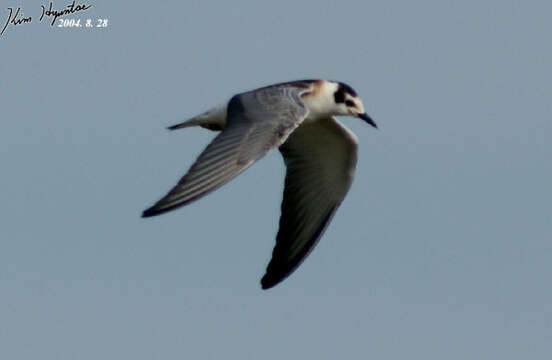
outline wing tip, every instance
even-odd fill
[[[287,278],[291,273],[292,272],[280,272],[267,269],[266,273],[265,274],[262,278],[260,284],[261,282],[261,287],[263,290],[267,290],[273,288]]]
[[[159,214],[159,212],[154,208],[156,207],[151,207],[143,211],[141,216],[142,218],[146,218],[154,216]]]
[[[179,205],[166,207],[167,206],[162,206],[162,204],[157,204],[148,208],[143,211],[141,216],[142,218],[146,218],[156,216],[172,210],[178,207],[179,207]]]
[[[261,286],[262,290],[267,290],[273,287],[281,281],[282,280],[276,280],[273,278],[269,277],[268,273],[266,274],[265,274],[261,280]]]

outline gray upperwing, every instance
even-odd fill
[[[272,258],[261,281],[264,290],[276,285],[292,273],[308,255],[316,245],[348,191],[353,180],[357,158],[357,141],[355,135],[333,118],[301,125],[280,148],[287,168],[284,193],[281,211],[280,225]]]
[[[300,97],[302,93],[308,90],[304,87],[288,86],[274,86],[260,89],[236,95],[228,103],[226,127],[206,148],[187,172],[173,189],[154,205],[143,212],[143,217],[158,215],[197,200],[225,184],[265,155],[269,150],[282,144],[293,130],[301,123],[308,113]]]

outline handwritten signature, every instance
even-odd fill
[[[89,9],[93,5],[88,5],[84,4],[80,5],[79,4],[75,5],[75,0],[68,4],[65,9],[59,10],[53,10],[54,5],[52,0],[49,3],[49,7],[47,8],[41,4],[42,12],[39,20],[41,23],[44,17],[53,17],[52,21],[50,25],[53,26],[58,17],[71,14]],[[9,25],[15,26],[32,22],[32,16],[24,17],[20,7],[18,7],[15,12],[15,15],[13,8],[6,8],[9,12],[7,21],[6,22],[0,33],[0,37],[5,31]]]

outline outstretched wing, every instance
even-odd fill
[[[280,225],[272,258],[261,281],[263,290],[276,285],[292,273],[308,255],[316,245],[348,191],[353,180],[357,158],[357,137],[333,117],[315,122],[303,124],[293,132],[286,142],[280,147],[287,169],[284,194],[281,209]]]
[[[225,129],[208,145],[188,171],[168,194],[151,207],[145,210],[142,216],[147,217],[161,214],[194,201],[225,184],[262,157],[271,149],[281,145],[289,135],[303,120],[308,112],[301,99],[301,95],[310,90],[310,85],[304,83],[268,87],[236,95],[229,102],[227,112],[227,120]]]

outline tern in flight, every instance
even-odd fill
[[[375,128],[376,124],[366,113],[362,102],[353,88],[344,83],[324,80],[302,80],[276,84],[235,95],[227,102],[182,123],[169,127],[170,130],[199,126],[220,132],[199,156],[189,170],[167,194],[152,206],[143,212],[142,217],[155,216],[188,204],[201,198],[234,178],[273,149],[278,148],[282,155],[287,168],[279,227],[271,260],[261,281],[262,289],[271,288],[289,276],[313,250],[351,186],[356,168],[358,142],[357,137],[333,116],[348,115],[360,118]]]

